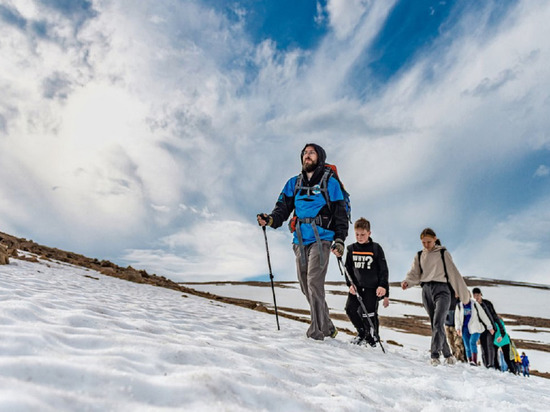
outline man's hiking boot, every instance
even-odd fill
[[[350,343],[356,345],[360,345],[364,344],[365,340],[365,337],[361,335],[356,335],[350,342]]]
[[[436,366],[441,365],[441,362],[439,358],[431,358],[430,364],[433,366]]]
[[[457,362],[456,358],[452,355],[448,357],[446,357],[444,363],[447,365],[455,365]]]

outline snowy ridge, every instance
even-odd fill
[[[281,318],[281,331],[277,331],[271,315],[209,300],[167,289],[129,282],[66,264],[51,262],[12,261],[10,265],[0,267],[0,411],[7,411],[158,411],[262,411],[335,411],[379,410],[412,411],[465,410],[474,406],[481,410],[545,410],[550,402],[550,387],[547,380],[535,377],[528,379],[464,365],[432,367],[427,364],[427,353],[388,345],[386,356],[378,348],[370,349],[351,346],[346,335],[322,342],[309,341],[304,335],[304,324]]]

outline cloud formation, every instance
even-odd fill
[[[504,10],[492,4],[449,13],[449,20],[437,27],[439,35],[420,46],[384,84],[379,82],[369,65],[381,52],[374,48],[400,1],[329,1],[312,15],[327,31],[311,49],[277,47],[277,39],[255,40],[247,30],[247,9],[221,10],[206,1],[142,1],[132,5],[106,0],[69,2],[28,0],[23,2],[0,0],[0,91],[1,229],[51,245],[140,267],[181,280],[255,277],[267,273],[263,237],[255,222],[255,213],[270,210],[286,180],[299,171],[299,151],[305,142],[314,141],[324,146],[352,195],[353,217],[365,216],[373,222],[373,235],[386,249],[392,280],[401,280],[420,245],[417,234],[426,226],[434,227],[466,274],[517,279],[519,266],[525,279],[544,280],[550,266],[550,253],[544,249],[546,234],[531,228],[545,226],[549,206],[547,168],[539,159],[550,151],[549,88],[550,80],[549,5],[525,0]],[[275,272],[283,279],[294,279],[294,262],[287,230],[268,231]],[[509,199],[510,179],[530,179],[536,187],[525,196],[525,184]],[[518,248],[513,233],[532,233],[527,248]],[[506,251],[515,246],[515,264],[504,265]]]

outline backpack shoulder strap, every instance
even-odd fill
[[[477,307],[477,305],[475,302],[474,305],[473,305],[476,311],[478,319],[485,327],[488,331],[488,327],[485,323],[480,316],[479,311]]]
[[[443,247],[440,251],[443,263],[445,275],[448,283],[449,280],[446,266],[446,262],[444,256],[444,252],[447,250],[444,248]],[[421,275],[423,272],[423,271],[421,263],[421,258],[422,250],[421,250],[417,252],[418,259]]]
[[[326,200],[327,204],[329,204],[328,187],[328,181],[331,176],[333,173],[331,168],[325,166],[325,170],[321,179],[320,183],[320,187],[323,194]]]
[[[441,249],[440,250],[441,256],[443,263],[445,275],[446,278],[448,283],[449,283],[449,279],[447,270],[446,265],[445,257],[444,256],[446,250],[447,249],[443,248]]]
[[[303,177],[302,173],[299,173],[297,176],[296,182],[294,190],[294,196],[296,196],[296,195],[300,189],[302,185]]]
[[[320,190],[323,195],[324,198],[327,206],[330,212],[332,212],[331,202],[329,197],[328,190],[328,182],[329,178],[333,175],[333,172],[331,168],[327,166],[325,166],[325,170],[319,183]]]

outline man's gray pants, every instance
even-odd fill
[[[432,335],[431,344],[431,358],[439,358],[442,351],[444,358],[450,357],[452,353],[446,339],[445,325],[445,321],[451,300],[450,290],[447,283],[437,282],[429,282],[422,285],[422,299],[424,307],[430,318]]]
[[[310,306],[311,319],[311,323],[307,333],[308,337],[318,340],[322,340],[333,333],[335,328],[329,316],[329,310],[325,298],[325,280],[329,262],[331,241],[321,241],[323,259],[320,263],[319,246],[317,242],[308,245],[304,245],[305,261],[305,266],[303,262],[302,263],[300,246],[295,244],[292,246],[296,257],[296,263],[298,279],[303,293],[306,297]]]

